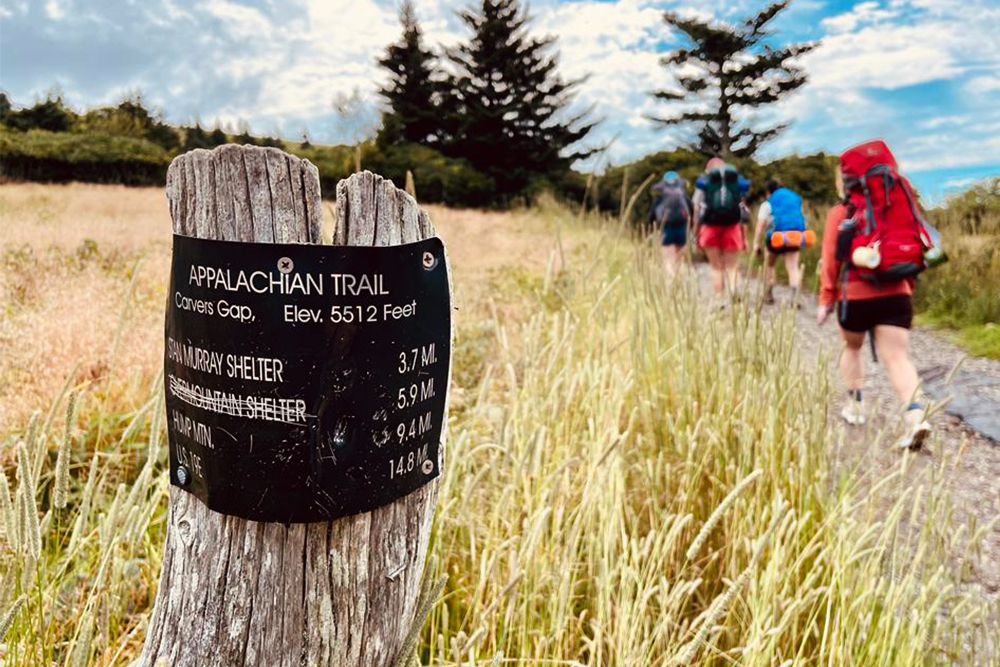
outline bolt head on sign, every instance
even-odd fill
[[[175,236],[166,330],[165,370],[172,483],[197,496],[213,510],[257,521],[304,522],[328,520],[389,504],[437,477],[451,353],[450,292],[443,245],[437,238],[391,247],[332,246],[226,242]]]

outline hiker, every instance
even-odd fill
[[[694,197],[695,220],[698,226],[698,243],[705,251],[710,265],[712,285],[717,295],[724,297],[727,286],[734,295],[739,288],[739,253],[746,248],[745,235],[742,223],[745,217],[745,204],[743,200],[750,186],[749,181],[740,175],[734,166],[726,164],[721,158],[715,157],[707,162],[704,174],[697,179]]]
[[[802,307],[798,300],[802,274],[799,259],[800,248],[811,245],[810,239],[815,237],[807,233],[801,197],[776,179],[770,179],[766,186],[768,197],[759,207],[752,248],[752,254],[760,257],[763,253],[761,246],[761,234],[764,233],[764,242],[767,252],[764,262],[764,281],[765,285],[764,300],[766,304],[774,304],[773,288],[776,281],[775,268],[779,256],[783,256],[790,287],[793,291],[793,303],[797,308]]]
[[[841,155],[836,177],[841,202],[830,210],[823,233],[821,283],[817,321],[821,325],[835,309],[846,348],[840,360],[839,369],[849,395],[841,414],[847,424],[858,425],[866,421],[861,399],[864,370],[862,347],[867,333],[872,336],[873,347],[902,403],[902,436],[895,442],[899,449],[919,449],[930,432],[923,405],[918,395],[919,377],[908,355],[909,335],[913,317],[912,294],[915,277],[924,267],[924,251],[934,247],[938,235],[923,219],[908,181],[898,172],[895,159],[884,142],[876,140],[849,149]]]
[[[687,183],[675,171],[667,171],[661,180],[652,187],[653,201],[650,212],[651,221],[661,226],[661,251],[664,268],[669,278],[675,276],[682,256],[682,250],[686,244],[688,226],[691,220],[693,207],[687,192]]]

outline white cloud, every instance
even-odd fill
[[[883,9],[877,1],[869,0],[855,5],[850,11],[823,19],[820,24],[832,33],[840,33],[854,31],[861,25],[876,23],[898,16],[898,11]]]
[[[399,34],[395,0],[295,0],[250,4],[243,0],[131,0],[114,10],[100,0],[36,0],[50,20],[38,20],[51,35],[105,33],[87,41],[87,48],[107,48],[129,32],[151,38],[128,51],[115,51],[116,72],[89,86],[84,74],[68,78],[66,65],[52,65],[51,73],[33,73],[33,81],[63,80],[78,104],[99,104],[124,81],[141,88],[177,122],[187,122],[194,113],[232,124],[245,117],[257,131],[287,130],[290,137],[306,126],[318,140],[334,139],[331,102],[335,95],[359,88],[373,101],[385,75],[375,60]],[[761,123],[792,121],[792,129],[767,148],[769,156],[788,151],[834,150],[867,136],[886,135],[908,165],[926,167],[1000,160],[1000,75],[1000,4],[993,0],[865,0],[818,21],[828,4],[821,0],[795,0],[773,42],[780,44],[791,28],[797,42],[818,30],[826,33],[821,46],[801,59],[811,78],[810,83],[778,104],[755,114]],[[617,162],[676,145],[679,130],[658,130],[646,117],[674,113],[685,105],[667,105],[652,99],[649,92],[672,87],[673,75],[659,62],[662,55],[678,41],[661,19],[664,9],[699,18],[738,19],[760,8],[759,0],[532,0],[530,34],[556,36],[561,76],[572,79],[589,76],[578,90],[574,111],[593,107],[595,116],[606,119],[592,136],[595,145],[620,135],[609,154]],[[453,46],[468,37],[468,29],[455,13],[473,0],[418,0],[417,11],[429,47]],[[19,4],[1,0],[5,32]],[[913,86],[926,86],[935,98],[914,101]],[[119,53],[149,55],[133,67]],[[29,99],[40,90],[11,90],[12,94]],[[88,13],[103,19],[100,25],[82,20]]]
[[[274,29],[274,25],[257,9],[234,3],[227,0],[212,0],[203,7],[208,13],[222,20],[225,28],[231,35],[238,38],[253,39],[264,39],[273,38],[269,33]]]
[[[66,16],[66,8],[60,5],[60,3],[56,0],[47,0],[44,6],[45,11],[48,17],[53,20],[60,20]]]
[[[980,177],[967,177],[965,178],[954,178],[946,180],[942,183],[942,188],[946,190],[963,190],[968,189],[968,187],[982,180]]]
[[[965,89],[972,94],[981,95],[992,93],[1000,92],[1000,76],[994,75],[981,75],[970,79],[965,86]]]

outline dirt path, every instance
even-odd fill
[[[923,388],[936,403],[952,397],[944,409],[938,410],[929,418],[934,430],[923,451],[913,454],[892,450],[892,436],[876,443],[880,430],[896,428],[900,407],[882,366],[872,362],[867,344],[865,353],[866,373],[864,392],[868,422],[865,426],[846,426],[839,416],[846,393],[835,367],[842,345],[837,324],[832,318],[822,327],[816,324],[815,297],[805,296],[795,319],[802,358],[807,364],[824,352],[830,360],[829,370],[834,400],[828,411],[833,429],[845,428],[845,438],[831,437],[834,449],[830,451],[837,468],[862,476],[862,482],[879,480],[898,469],[905,456],[904,481],[888,492],[884,502],[893,503],[899,490],[907,488],[930,467],[938,467],[947,459],[945,483],[954,506],[953,519],[956,526],[964,526],[967,531],[983,526],[1000,514],[1000,402],[1000,361],[969,356],[963,351],[926,328],[916,327],[911,334],[911,356],[922,378]],[[978,552],[953,554],[956,565],[968,565],[964,582],[1000,606],[1000,523],[983,536]],[[763,307],[763,317],[773,316],[791,304],[792,292],[785,286],[775,288],[776,305]],[[710,292],[708,265],[698,264],[698,276],[704,290]]]
[[[883,367],[873,363],[866,347],[866,379],[864,394],[869,423],[861,427],[847,427],[846,436],[833,453],[838,464],[877,479],[897,469],[904,455],[912,459],[905,473],[908,480],[915,480],[927,467],[940,465],[943,457],[948,456],[947,486],[954,504],[956,525],[983,526],[1000,513],[1000,443],[974,427],[992,433],[1000,418],[1000,362],[984,358],[972,357],[927,329],[916,327],[911,334],[911,355],[929,395],[936,401],[944,400],[950,393],[954,398],[946,408],[933,414],[930,419],[934,432],[926,448],[918,454],[901,454],[890,447],[891,439],[879,445],[871,445],[880,429],[894,427],[900,407]],[[821,327],[815,321],[815,300],[806,296],[795,318],[804,355],[827,351],[831,360],[830,371],[835,402],[830,409],[831,421],[838,421],[842,402],[846,396],[835,366],[841,346],[838,326],[831,320]],[[980,586],[989,597],[1000,598],[1000,528],[1000,524],[985,535],[978,554],[955,554],[970,565],[969,585]],[[774,291],[778,304],[764,308],[764,316],[786,306],[791,300],[791,291],[780,286]]]

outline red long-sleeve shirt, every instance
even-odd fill
[[[821,284],[819,298],[819,305],[829,305],[843,298],[843,286],[839,280],[841,265],[835,258],[836,243],[839,224],[846,218],[846,205],[838,204],[829,211],[824,228],[821,251]],[[848,279],[846,287],[846,299],[850,301],[876,298],[901,294],[911,295],[913,290],[913,280],[904,280],[882,284],[877,286],[863,279]]]

